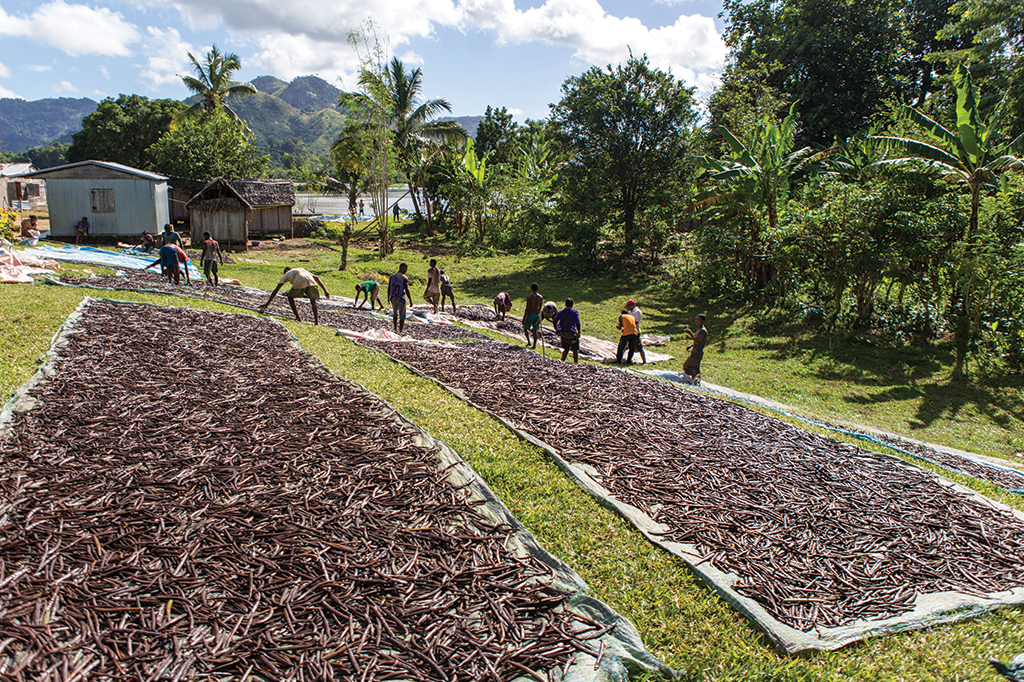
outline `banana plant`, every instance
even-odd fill
[[[720,126],[721,133],[732,149],[728,159],[717,159],[707,156],[696,157],[696,161],[711,179],[719,182],[718,186],[697,196],[689,208],[691,212],[738,202],[747,205],[761,206],[766,213],[770,230],[774,231],[778,225],[778,201],[787,194],[791,177],[808,165],[824,157],[825,152],[816,152],[808,146],[793,152],[796,121],[795,102],[785,119],[777,126],[767,115],[753,131],[749,143],[745,144],[724,126]],[[758,221],[753,220],[751,238],[754,245],[760,241]]]
[[[1020,155],[1024,145],[1024,134],[1009,142],[997,144],[1001,127],[1000,115],[1003,99],[988,119],[983,121],[979,111],[979,88],[972,83],[970,71],[961,63],[954,72],[954,84],[956,88],[956,128],[953,132],[913,107],[906,106],[903,111],[907,118],[924,129],[931,141],[897,137],[877,136],[872,138],[903,154],[901,157],[881,160],[872,165],[927,163],[946,180],[967,185],[971,194],[971,206],[967,237],[972,240],[977,231],[979,201],[982,188],[998,188],[998,174],[1003,171],[1024,170],[1024,160]]]

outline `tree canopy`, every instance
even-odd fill
[[[251,83],[239,83],[231,80],[232,75],[241,68],[240,58],[234,53],[222,53],[214,44],[201,63],[190,51],[188,55],[194,75],[181,76],[185,86],[202,99],[191,108],[211,112],[224,107],[233,118],[239,118],[226,102],[230,97],[239,98],[258,92]]]
[[[83,119],[81,130],[73,135],[73,142],[66,152],[66,160],[72,163],[91,159],[114,162],[141,169],[149,168],[152,161],[149,148],[169,130],[175,117],[187,109],[187,105],[180,101],[167,99],[151,100],[143,96],[120,94],[117,99],[107,98],[100,102],[96,110]]]
[[[201,118],[187,117],[177,126],[163,135],[148,151],[153,159],[149,167],[153,171],[173,177],[188,179],[202,182],[216,177],[237,178],[257,178],[265,176],[269,160],[268,156],[256,147],[249,144],[241,128],[224,112],[214,112]]]
[[[694,92],[669,73],[651,67],[646,55],[640,58],[631,57],[625,64],[604,69],[593,67],[580,76],[570,78],[562,85],[562,100],[552,107],[552,120],[561,133],[572,157],[562,172],[562,207],[570,215],[583,218],[588,223],[597,220],[621,227],[626,254],[631,254],[638,237],[637,213],[651,206],[661,184],[674,184],[680,171],[679,164],[686,155],[690,132],[697,119]]]

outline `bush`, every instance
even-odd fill
[[[0,209],[0,238],[13,242],[17,215],[12,211]]]

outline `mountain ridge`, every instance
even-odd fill
[[[301,76],[287,82],[270,75],[262,75],[250,81],[258,91],[255,95],[230,101],[230,105],[254,132],[254,144],[271,155],[272,161],[278,163],[288,154],[329,156],[331,146],[344,126],[345,112],[338,104],[342,90],[315,75]],[[19,152],[60,142],[71,142],[72,134],[79,131],[84,117],[96,110],[98,103],[92,99],[52,98],[30,101],[5,98],[0,100],[0,151]],[[472,137],[482,116],[450,116],[439,119],[458,122]]]

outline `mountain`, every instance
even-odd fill
[[[316,76],[297,77],[284,89],[277,94],[277,96],[297,109],[304,111],[318,111],[326,109],[338,110],[338,102],[341,90]]]
[[[81,128],[81,119],[96,109],[97,103],[90,99],[53,98],[31,101],[19,99],[3,98],[0,102],[0,140],[3,150],[17,152],[57,141],[70,142],[70,135]]]
[[[250,83],[259,91],[268,94],[275,95],[289,86],[287,82],[270,75],[264,75],[251,80]]]
[[[316,76],[299,77],[287,82],[265,74],[250,81],[259,92],[244,98],[230,100],[230,106],[253,130],[253,143],[270,154],[273,164],[282,164],[287,153],[294,161],[311,155],[329,156],[331,146],[344,126],[345,114],[337,105],[342,90]],[[81,119],[96,109],[97,103],[90,99],[59,98],[33,101],[0,99],[0,140],[5,151],[22,151],[29,148],[49,145],[56,141],[71,142],[71,134],[81,129]],[[482,116],[466,116],[441,119],[458,122],[473,137]],[[192,104],[199,100],[193,97],[185,101]]]
[[[484,118],[483,116],[463,116],[461,117],[445,117],[438,120],[443,121],[453,121],[459,124],[467,133],[470,137],[475,138],[477,128],[479,124]]]

